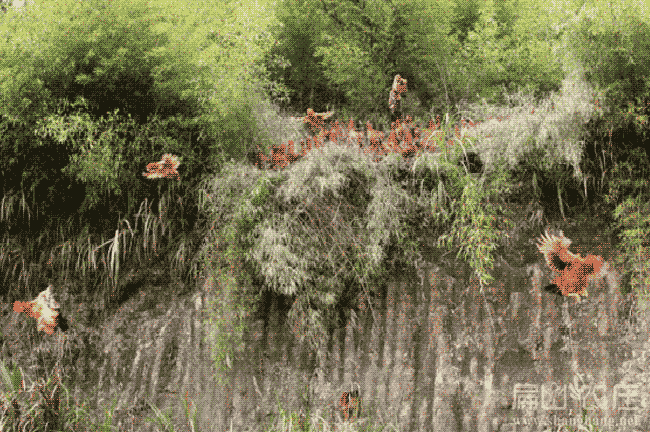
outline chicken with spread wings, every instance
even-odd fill
[[[588,296],[587,287],[588,281],[601,277],[604,264],[604,259],[600,256],[590,254],[585,257],[570,252],[568,248],[572,241],[564,236],[561,230],[559,236],[549,234],[548,231],[538,239],[537,246],[540,252],[544,255],[547,265],[558,274],[545,289],[550,292],[564,296],[573,296],[580,300],[580,296]]]

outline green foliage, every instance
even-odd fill
[[[275,32],[277,38],[274,45],[269,51],[266,62],[272,79],[276,82],[282,83],[285,97],[291,96],[294,107],[300,112],[304,112],[309,107],[319,110],[330,99],[334,99],[337,92],[330,87],[320,65],[314,61],[315,42],[323,26],[321,15],[315,12],[315,2],[307,1],[287,1],[279,2],[276,14],[280,25]]]
[[[2,72],[2,112],[10,118],[17,118],[23,115],[21,106],[28,103],[34,116],[46,114],[51,101],[77,93],[81,88],[95,96],[93,102],[98,102],[103,97],[111,99],[133,94],[136,88],[127,86],[142,85],[142,80],[124,80],[128,78],[143,76],[145,70],[154,67],[147,59],[146,52],[155,46],[155,38],[148,30],[149,24],[144,17],[157,10],[151,10],[142,2],[133,3],[131,10],[119,6],[103,9],[101,14],[95,9],[96,3],[86,2],[67,5],[48,2],[30,9],[30,14],[17,19],[4,21],[2,29],[7,36],[5,43],[0,46],[3,53],[0,68]],[[17,64],[24,72],[19,76],[8,74]],[[129,92],[117,92],[125,86]],[[39,91],[33,91],[35,83]],[[37,40],[35,34],[42,34]],[[127,36],[137,34],[137,38]],[[144,91],[139,87],[138,92]]]
[[[18,393],[21,389],[23,378],[22,372],[17,365],[10,364],[7,366],[4,362],[0,362],[0,375],[4,389],[3,394],[10,394]]]
[[[251,204],[256,207],[263,207],[267,200],[271,194],[271,188],[275,188],[285,180],[285,176],[275,177],[262,176],[258,180],[253,191],[251,193]]]
[[[77,270],[84,272],[95,265],[95,253],[109,249],[112,256],[126,252],[124,234],[134,235],[129,220],[142,201],[174,199],[174,204],[185,202],[186,206],[171,205],[170,227],[149,221],[138,234],[154,240],[173,260],[190,252],[183,233],[162,243],[159,237],[186,230],[196,215],[191,209],[195,181],[204,174],[217,172],[226,159],[243,156],[252,144],[251,136],[264,133],[253,109],[261,104],[260,89],[269,81],[261,60],[275,40],[269,30],[276,21],[265,4],[256,4],[260,13],[253,21],[237,11],[250,5],[201,0],[188,9],[177,2],[153,5],[143,2],[104,2],[90,1],[64,5],[53,2],[35,4],[21,13],[10,12],[0,24],[0,127],[2,131],[0,140],[6,208],[1,216],[6,228],[19,225],[20,219],[45,221],[34,227],[45,232],[21,233],[23,259],[36,260],[27,250],[43,256],[64,237],[73,256],[83,250],[94,259],[77,261]],[[163,152],[181,156],[181,181],[143,179],[144,166],[159,160]],[[119,219],[120,233],[114,235],[114,226]],[[62,220],[63,229],[55,225]]]
[[[642,291],[645,296],[644,301],[649,301],[647,288],[650,284],[650,265],[648,259],[650,255],[650,215],[650,206],[647,201],[641,201],[641,197],[627,198],[623,203],[618,205],[613,215],[618,221],[617,226],[622,229],[620,236],[622,243],[621,247],[623,254],[615,262],[624,266],[626,276],[630,276],[630,285],[636,292]]]
[[[616,221],[616,228],[620,231],[619,238],[622,242],[618,247],[621,253],[615,258],[615,262],[623,271],[624,280],[629,280],[630,288],[639,293],[645,303],[650,299],[650,293],[647,288],[650,284],[650,265],[648,259],[650,255],[650,205],[648,201],[650,194],[650,164],[645,149],[637,148],[631,152],[629,159],[618,163],[611,174],[610,189],[606,199],[607,204],[617,204],[613,214]]]
[[[447,248],[458,248],[458,258],[468,261],[482,285],[490,282],[495,251],[509,224],[501,203],[510,190],[505,160],[517,162],[535,153],[535,167],[562,159],[578,171],[582,147],[562,135],[552,135],[570,123],[522,126],[522,130],[497,125],[492,132],[507,144],[494,151],[489,171],[470,175],[458,161],[476,142],[458,138],[450,148],[439,138],[440,153],[423,155],[414,162],[411,183],[420,183],[421,196],[415,197],[395,180],[399,156],[374,164],[350,151],[330,148],[307,156],[281,173],[263,172],[237,163],[224,163],[262,141],[265,146],[278,140],[263,127],[259,108],[263,90],[282,100],[290,94],[303,104],[326,101],[318,98],[321,90],[347,98],[347,113],[373,115],[384,110],[392,76],[404,72],[409,78],[409,92],[438,106],[448,106],[479,96],[500,101],[503,88],[523,87],[537,94],[556,89],[568,62],[558,54],[564,47],[556,42],[562,33],[578,37],[574,46],[564,41],[587,66],[588,74],[628,109],[639,128],[647,118],[647,27],[639,18],[619,18],[604,24],[588,18],[588,6],[579,12],[577,20],[569,20],[580,4],[569,3],[566,12],[550,13],[556,6],[540,7],[531,1],[481,2],[428,1],[281,1],[276,19],[266,2],[259,6],[254,19],[241,19],[251,4],[207,0],[194,3],[194,8],[179,8],[179,2],[153,6],[146,2],[105,4],[94,0],[70,5],[47,2],[24,16],[0,22],[0,127],[6,206],[0,220],[8,221],[18,207],[29,216],[43,186],[54,196],[66,186],[84,188],[84,201],[73,209],[103,213],[104,204],[121,218],[106,217],[100,244],[91,244],[87,225],[78,236],[86,236],[85,250],[61,227],[51,238],[67,238],[58,247],[67,266],[81,255],[95,260],[98,249],[108,249],[109,272],[120,267],[119,256],[133,255],[135,241],[173,250],[182,262],[184,245],[175,249],[170,232],[188,223],[185,217],[169,217],[170,228],[147,210],[149,201],[143,201],[141,236],[133,239],[140,227],[127,221],[139,203],[154,194],[161,214],[170,203],[183,201],[197,190],[186,183],[212,173],[199,188],[201,209],[213,224],[202,253],[204,270],[213,276],[217,300],[208,307],[214,364],[225,369],[242,350],[246,319],[258,306],[262,290],[267,288],[294,299],[287,319],[300,340],[307,340],[315,350],[338,319],[338,310],[354,307],[362,292],[367,299],[386,279],[389,257],[416,256],[418,245],[412,234],[413,215],[427,214],[441,233],[438,244]],[[648,285],[648,159],[640,153],[611,170],[610,198],[616,209],[626,257],[619,264],[634,270],[634,287]],[[143,180],[141,170],[166,152],[182,155],[183,182]],[[568,171],[550,166],[562,210]],[[46,257],[51,252],[36,242],[30,245]],[[7,268],[24,259],[24,254],[4,263]],[[537,193],[537,174],[544,170],[534,170],[533,191]],[[168,206],[183,215],[183,205]],[[13,239],[4,243],[13,252]],[[219,179],[211,176],[223,166]]]
[[[501,6],[495,9],[488,3],[481,10],[480,16],[473,31],[468,32],[466,46],[469,56],[470,67],[474,75],[476,89],[481,97],[497,102],[503,103],[501,96],[503,86],[512,91],[518,87],[534,92],[538,96],[552,89],[557,89],[563,77],[560,61],[552,53],[552,46],[550,42],[530,33],[530,29],[540,25],[531,21],[531,14],[538,20],[540,12],[537,6],[527,5],[521,9],[525,15],[517,17],[517,21],[512,20],[515,15],[503,14],[504,9],[513,7],[519,2],[498,2]]]
[[[63,168],[62,172],[75,178],[86,184],[86,204],[82,206],[82,210],[96,206],[100,199],[100,194],[105,190],[119,195],[121,191],[118,179],[122,173],[123,162],[120,154],[114,154],[114,144],[116,140],[116,131],[112,130],[102,132],[102,125],[95,124],[87,113],[82,114],[65,118],[57,116],[49,116],[39,123],[39,135],[44,138],[52,136],[58,143],[65,144],[72,142],[75,150],[70,159],[70,164]],[[105,122],[115,122],[115,117],[111,114]]]
[[[315,51],[315,55],[320,61],[326,78],[343,89],[349,104],[357,111],[362,111],[363,107],[380,107],[385,98],[387,82],[391,80],[389,59],[385,55],[390,49],[390,42],[387,37],[390,27],[390,22],[395,13],[386,2],[372,0],[365,5],[348,2],[336,2],[332,1],[322,2],[322,14],[327,18],[327,24],[318,37],[318,46]],[[363,74],[358,73],[365,70]]]
[[[551,7],[526,0],[515,0],[493,3],[423,0],[412,2],[381,1],[366,3],[346,1],[305,1],[298,2],[280,2],[278,18],[284,25],[276,31],[278,41],[267,61],[271,65],[275,79],[282,78],[290,90],[296,108],[300,111],[321,101],[314,93],[328,92],[330,103],[339,91],[345,94],[346,108],[354,111],[357,117],[368,118],[385,111],[386,98],[394,73],[400,73],[409,79],[409,98],[417,97],[425,107],[449,107],[481,97],[502,101],[503,88],[514,91],[518,87],[534,92],[538,98],[558,88],[563,75],[561,49],[556,44],[565,22],[555,18],[559,15],[566,17],[567,13],[551,13]],[[314,56],[318,62],[310,61]]]
[[[348,105],[359,115],[365,117],[373,113],[384,111],[388,91],[395,73],[415,68],[408,63],[422,64],[422,58],[433,53],[437,56],[447,55],[449,51],[445,42],[449,28],[451,2],[445,2],[441,7],[440,2],[393,2],[373,1],[367,4],[351,2],[330,1],[324,2],[305,1],[301,2],[281,2],[277,18],[285,25],[278,35],[279,42],[274,52],[287,60],[283,65],[291,64],[291,69],[286,69],[282,74],[297,99],[297,105],[304,109],[305,103],[314,108],[321,100],[314,94],[317,89],[331,95],[330,100],[342,92]],[[315,56],[319,63],[309,60]],[[324,84],[322,90],[317,83]],[[276,67],[276,77],[280,73]]]
[[[111,164],[110,159],[120,154],[113,131],[102,130],[97,118],[116,109],[133,117],[139,125],[155,114],[163,118],[181,113],[193,128],[199,129],[213,153],[220,154],[220,161],[243,154],[241,136],[245,130],[257,127],[249,108],[258,104],[258,88],[265,75],[264,68],[255,64],[271,43],[271,35],[263,29],[273,21],[271,17],[260,17],[255,23],[237,21],[232,7],[214,7],[216,2],[199,2],[197,8],[210,8],[210,21],[195,12],[170,13],[173,5],[152,7],[145,2],[104,4],[90,1],[71,5],[48,2],[30,9],[30,14],[3,21],[0,32],[7,36],[0,45],[0,89],[0,113],[7,120],[33,125],[46,119],[46,126],[40,125],[43,139],[55,132],[59,143],[82,136],[94,144],[92,151],[79,152],[86,142],[72,148],[71,165],[81,163],[82,167],[69,167],[66,172],[85,182],[92,183],[91,190],[104,189],[118,193],[121,189],[115,169],[120,165],[119,157]],[[216,21],[231,31],[217,37],[213,25]],[[17,151],[23,152],[44,142],[40,139]],[[94,162],[98,164],[95,178],[87,174]],[[67,104],[67,100],[85,100],[86,106]],[[231,47],[224,57],[224,46]],[[70,117],[73,110],[83,111]],[[89,201],[98,202],[95,195]],[[101,4],[101,13],[95,8]]]
[[[493,267],[494,258],[493,253],[502,243],[502,239],[506,230],[512,227],[512,222],[507,218],[508,213],[502,203],[510,190],[511,178],[504,165],[498,165],[495,170],[478,174],[472,174],[463,167],[460,161],[467,153],[477,151],[473,144],[474,138],[461,135],[455,137],[451,145],[437,143],[444,150],[435,154],[423,154],[414,161],[413,170],[419,177],[425,178],[431,176],[435,186],[431,189],[430,210],[434,220],[442,233],[438,239],[438,245],[450,248],[458,248],[457,258],[467,261],[483,285],[493,280],[490,272]]]
[[[214,232],[224,234],[210,250],[242,269],[254,280],[262,280],[264,286],[294,299],[288,315],[290,326],[300,340],[307,340],[314,350],[325,340],[326,329],[338,322],[336,310],[347,304],[355,304],[361,291],[368,295],[386,275],[385,270],[391,258],[408,257],[406,265],[411,265],[418,253],[418,241],[411,235],[409,215],[420,211],[421,199],[409,196],[392,178],[397,167],[390,155],[375,167],[353,149],[328,145],[279,173],[266,173],[230,164],[221,182],[210,182],[205,202],[218,224]],[[434,157],[428,172],[439,193],[431,201],[434,217],[444,229],[438,244],[459,248],[458,257],[468,261],[483,283],[489,283],[493,261],[493,254],[509,223],[503,216],[505,212],[498,200],[508,192],[509,179],[502,168],[482,177],[469,173],[459,162],[460,157],[472,149],[472,139],[464,137]]]
[[[647,129],[648,110],[646,103],[650,98],[647,78],[650,66],[650,28],[647,22],[639,15],[638,2],[623,1],[614,8],[608,3],[598,2],[585,5],[574,20],[566,37],[568,45],[585,68],[585,75],[588,81],[596,84],[598,88],[604,90],[608,104],[614,109],[612,121],[617,126],[632,122],[640,130]]]
[[[454,3],[454,15],[455,17],[451,22],[458,38],[459,43],[464,43],[467,37],[479,20],[480,14],[480,7],[482,3],[478,0],[469,0],[467,1],[459,1]]]
[[[449,247],[459,247],[458,257],[468,261],[470,265],[483,285],[490,283],[493,279],[490,274],[494,261],[493,252],[500,244],[499,240],[503,238],[505,230],[512,227],[511,223],[502,216],[506,210],[498,203],[499,198],[509,191],[508,175],[505,171],[501,170],[492,175],[488,184],[485,177],[477,179],[468,174],[463,177],[452,178],[452,181],[462,182],[463,188],[461,199],[452,201],[450,208],[453,213],[453,221],[449,232],[440,236],[437,244]]]
[[[364,159],[354,160],[353,149],[342,149],[329,146],[324,154],[312,154],[286,172],[268,174],[228,164],[225,179],[208,187],[210,199],[204,200],[205,204],[219,224],[214,227],[215,237],[221,240],[208,249],[224,258],[224,262],[241,263],[242,269],[254,279],[263,281],[263,285],[281,294],[296,296],[288,317],[297,336],[308,341],[315,349],[324,339],[325,329],[336,322],[338,316],[334,305],[340,302],[354,302],[354,294],[370,287],[379,276],[385,256],[383,250],[388,244],[392,232],[403,238],[403,226],[398,222],[403,212],[398,207],[386,206],[392,185],[382,182],[376,186],[372,202],[359,196],[368,186],[368,177],[364,174],[368,161]],[[364,209],[369,206],[371,217],[366,231],[359,225]],[[349,182],[356,185],[356,191],[349,188]],[[355,206],[348,204],[353,199]]]
[[[393,39],[390,53],[394,53],[393,68],[390,73],[400,73],[409,79],[407,99],[417,95],[427,111],[431,105],[437,107],[447,107],[441,111],[446,112],[463,98],[467,98],[471,76],[466,61],[466,51],[459,41],[452,23],[460,21],[463,17],[457,17],[455,9],[457,2],[449,1],[426,1],[398,3],[394,8],[399,12],[390,33]],[[392,74],[388,80],[392,83]],[[388,88],[382,96],[386,96]]]
[[[613,167],[609,184],[609,192],[605,197],[608,203],[613,204],[619,204],[627,197],[635,197],[646,196],[650,191],[650,160],[646,148],[638,147],[630,151],[625,160],[622,160]]]
[[[209,233],[209,247],[203,250],[204,273],[213,279],[212,285],[217,299],[208,307],[209,317],[206,324],[210,330],[209,335],[213,348],[213,361],[220,371],[230,367],[235,355],[241,351],[243,340],[243,335],[247,328],[246,319],[258,304],[261,291],[254,287],[251,275],[255,276],[251,266],[247,264],[247,258],[254,240],[251,235],[256,226],[263,221],[264,209],[263,203],[270,194],[270,190],[277,181],[254,169],[235,165],[227,163],[223,171],[231,181],[206,181],[204,190],[210,192],[203,195],[200,206],[217,222]],[[256,201],[260,205],[253,205],[250,201]]]
[[[214,284],[212,290],[216,298],[210,301],[206,307],[208,313],[204,323],[208,333],[206,339],[210,344],[213,363],[218,371],[225,371],[231,368],[236,356],[241,354],[245,348],[244,341],[244,334],[249,328],[250,316],[259,304],[261,291],[254,289],[249,275],[238,268],[235,261],[230,261],[234,264],[229,272],[220,274],[218,278],[212,279]],[[206,272],[212,271],[216,273],[216,266],[210,265],[206,260]],[[218,381],[223,380],[224,374],[218,374]],[[217,259],[211,258],[218,262],[224,262]]]

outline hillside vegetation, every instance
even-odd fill
[[[97,302],[96,325],[112,313],[143,284],[154,280],[193,291],[196,277],[208,268],[224,270],[224,284],[235,284],[228,333],[213,324],[224,348],[214,359],[221,368],[246,329],[245,318],[258,308],[266,292],[292,299],[287,315],[298,338],[307,338],[315,348],[361,299],[372,299],[388,274],[411,268],[421,257],[421,238],[435,232],[440,257],[450,252],[469,263],[482,288],[493,281],[491,272],[496,255],[509,253],[509,241],[526,227],[570,224],[597,218],[607,226],[619,249],[610,258],[625,276],[624,290],[644,294],[648,283],[650,162],[646,145],[650,96],[647,80],[650,57],[649,15],[634,2],[535,2],[530,0],[472,1],[316,0],[155,2],[124,0],[63,3],[48,0],[0,13],[0,152],[2,184],[0,275],[5,303],[34,298],[49,283],[67,294],[62,311],[84,298]],[[360,151],[358,145],[310,137],[302,120],[308,109],[333,112],[338,125],[354,125],[363,133],[389,131],[388,95],[396,73],[409,81],[402,108],[421,132],[437,137],[408,153],[383,144],[384,151]],[[178,157],[178,178],[148,178],[142,174],[166,153]],[[285,151],[302,141],[300,157],[287,159]],[[366,140],[361,150],[378,149]]]

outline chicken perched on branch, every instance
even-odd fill
[[[560,274],[544,289],[550,292],[564,296],[573,296],[580,300],[580,296],[588,297],[587,286],[588,282],[601,276],[604,263],[602,256],[592,255],[588,255],[584,258],[577,254],[570,252],[568,248],[572,241],[564,236],[561,230],[559,236],[552,235],[547,232],[538,241],[537,246],[540,252],[544,255],[547,265],[554,271]]]

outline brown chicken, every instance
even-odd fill
[[[547,232],[538,241],[537,246],[540,252],[544,255],[547,265],[555,272],[559,273],[545,289],[547,291],[564,296],[573,296],[580,300],[580,296],[588,297],[587,286],[589,281],[602,276],[602,272],[604,261],[601,256],[593,255],[588,255],[584,258],[577,254],[570,252],[568,248],[572,241],[564,236],[561,230],[559,236],[552,235]]]
[[[161,161],[150,163],[146,166],[147,172],[142,174],[143,176],[150,179],[161,178],[172,178],[179,179],[179,174],[177,169],[180,164],[179,157],[171,154],[164,154]]]
[[[347,422],[348,420],[352,421],[356,420],[361,414],[361,398],[358,390],[353,390],[350,392],[343,392],[341,397],[339,401],[340,409],[342,410],[344,418]]]

